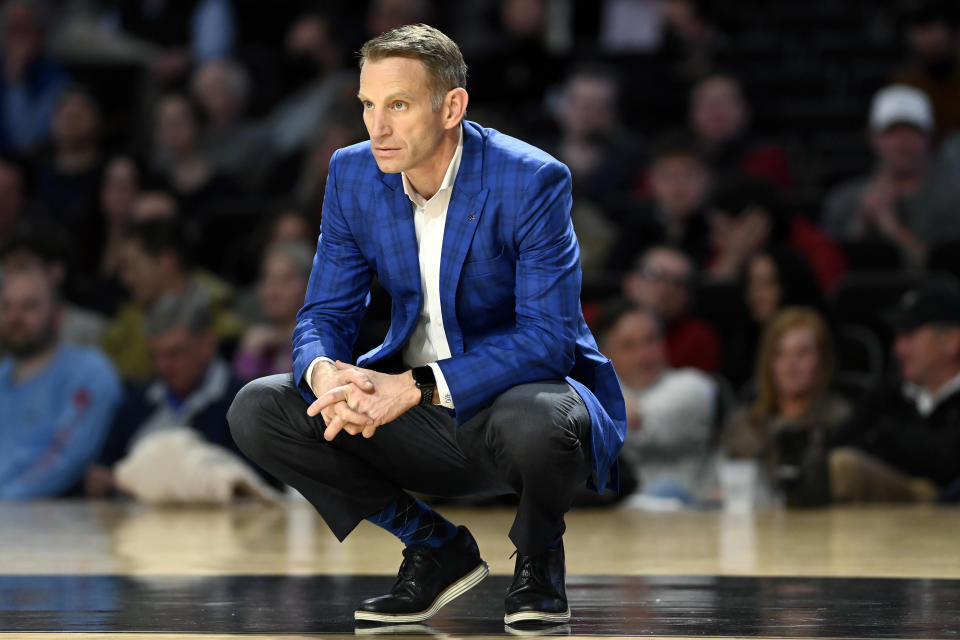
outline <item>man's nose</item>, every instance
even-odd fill
[[[373,137],[378,138],[389,136],[392,131],[390,126],[389,115],[381,111],[374,111],[373,118],[373,125],[371,133]]]

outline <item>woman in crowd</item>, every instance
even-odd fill
[[[761,335],[777,312],[786,307],[799,305],[811,307],[822,312],[824,308],[824,299],[815,275],[805,259],[787,246],[759,251],[750,256],[745,265],[740,279],[747,319],[741,324],[739,331],[729,336],[724,345],[724,360],[723,373],[737,389],[741,389],[751,378]]]
[[[847,401],[829,390],[834,364],[834,354],[829,329],[822,316],[811,307],[789,307],[776,314],[764,332],[755,374],[758,390],[756,401],[733,414],[723,431],[722,442],[730,457],[757,459],[764,464],[771,490],[783,492],[789,506],[808,506],[825,504],[829,499],[829,490],[826,449],[831,433],[849,417],[851,409]]]
[[[251,326],[244,332],[234,359],[234,371],[240,379],[249,380],[263,376],[291,371],[293,362],[291,336],[296,323],[296,315],[304,300],[313,257],[313,253],[310,247],[301,243],[281,242],[268,246],[261,265],[261,273],[258,285],[258,295],[264,320]]]
[[[141,192],[142,173],[133,156],[119,153],[108,160],[101,175],[98,193],[98,205],[94,219],[78,219],[67,227],[70,237],[74,239],[75,250],[71,276],[73,283],[72,291],[80,304],[96,309],[109,315],[113,313],[126,296],[120,281],[121,251],[125,229],[131,221],[135,205]]]

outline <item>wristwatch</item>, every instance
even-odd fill
[[[420,406],[431,406],[433,403],[433,398],[436,387],[436,381],[433,369],[429,366],[420,366],[412,369],[412,373],[416,386],[421,392]]]

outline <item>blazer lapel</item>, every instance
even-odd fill
[[[440,281],[441,306],[446,336],[452,355],[464,352],[463,337],[456,319],[456,292],[464,262],[476,230],[480,223],[484,205],[488,192],[482,185],[483,151],[483,139],[472,123],[464,121],[464,145],[460,165],[446,217],[441,258]]]
[[[383,187],[379,191],[377,202],[378,211],[384,213],[377,216],[375,223],[379,228],[372,234],[378,238],[382,252],[379,256],[391,267],[385,272],[395,274],[404,281],[411,281],[411,288],[415,288],[421,296],[418,250],[412,205],[402,186],[400,174],[382,174]]]
[[[412,205],[402,186],[400,174],[381,174],[382,181],[376,197],[378,214],[375,218],[376,230],[373,235],[379,242],[378,260],[383,262],[378,268],[381,281],[396,303],[401,302],[403,317],[399,317],[395,305],[391,322],[397,325],[398,333],[394,334],[405,342],[413,332],[422,304],[422,294],[419,259]]]

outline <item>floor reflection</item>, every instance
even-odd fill
[[[184,633],[335,634],[410,636],[465,635],[583,635],[740,636],[830,638],[956,638],[960,616],[960,580],[798,578],[570,576],[568,589],[574,616],[568,626],[543,629],[505,629],[502,620],[502,599],[509,582],[508,576],[492,576],[449,606],[426,625],[404,625],[400,628],[356,627],[352,618],[353,607],[363,598],[389,589],[390,576],[135,576],[0,576],[0,631],[42,632],[54,631]]]

